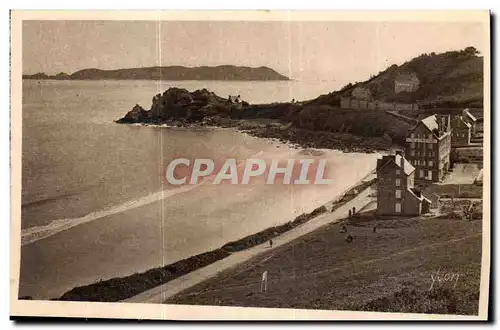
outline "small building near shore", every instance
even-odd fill
[[[369,88],[365,87],[357,86],[359,87],[356,87],[352,90],[351,95],[354,98],[360,100],[370,100],[372,96],[372,94]]]
[[[454,117],[452,121],[452,130],[451,135],[452,133],[451,143],[452,147],[463,146],[468,146],[470,143],[472,131],[472,125],[464,119],[465,118],[461,115]]]
[[[398,152],[394,155],[387,155],[377,160],[377,214],[384,215],[388,215],[417,216],[421,214],[428,213],[432,202],[422,194],[419,189],[414,188],[415,173],[416,169],[407,161],[402,152]]]
[[[394,84],[395,93],[406,92],[413,92],[419,89],[420,83],[420,81],[415,72],[411,71],[407,71],[403,72],[400,72],[395,79]]]
[[[471,128],[471,133],[473,137],[476,133],[476,126],[477,118],[471,114],[468,108],[467,108],[463,110],[462,114],[463,120],[469,124],[470,124]]]

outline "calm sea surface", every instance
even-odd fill
[[[153,95],[173,86],[182,87],[191,90],[206,88],[222,96],[240,94],[244,100],[254,103],[310,99],[338,88],[335,82],[227,82],[205,81],[170,82],[140,81],[39,81],[23,81],[22,201],[22,237],[20,295],[30,295],[36,298],[53,298],[74,287],[117,276],[125,276],[219,247],[223,244],[271,226],[289,221],[302,212],[309,211],[334,197],[368,173],[373,166],[376,155],[359,154],[354,163],[352,155],[330,150],[320,157],[328,159],[334,185],[322,188],[256,184],[248,186],[212,185],[178,188],[165,185],[161,176],[167,161],[177,157],[245,160],[255,154],[263,158],[302,157],[304,152],[264,139],[259,139],[231,130],[145,127],[115,124],[113,120],[120,118],[137,103],[148,109]],[[350,175],[346,179],[345,172],[348,168]]]

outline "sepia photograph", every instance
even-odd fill
[[[45,316],[76,318],[200,320],[487,320],[490,286],[490,12],[485,11],[15,11],[11,11],[11,124],[10,317]]]

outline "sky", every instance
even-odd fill
[[[475,46],[480,52],[485,48],[484,27],[480,23],[464,22],[286,22],[159,21],[23,21],[23,74],[42,72],[53,74],[61,72],[72,73],[83,68],[114,69],[140,67],[178,65],[187,66],[240,65],[256,67],[267,66],[289,77],[299,80],[329,80],[346,79],[350,81],[363,80],[393,64],[401,64],[422,53],[439,52],[462,49],[468,46]]]

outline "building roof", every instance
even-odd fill
[[[411,71],[400,71],[396,77],[396,81],[400,80],[413,81],[419,81],[419,80],[415,72]]]
[[[475,180],[477,182],[483,182],[483,169],[481,169],[478,174]]]
[[[439,127],[436,115],[432,115],[421,120],[421,124],[422,122],[430,131],[434,133],[434,131],[439,129]]]
[[[463,117],[460,117],[459,120],[469,128],[473,127],[472,126],[472,125],[463,119]]]
[[[422,193],[415,190],[415,188],[408,188],[407,190],[410,192],[413,197],[421,201],[425,201],[429,203],[430,204],[432,204],[432,202],[429,198],[425,197]]]
[[[408,160],[399,154],[395,154],[397,155],[382,156],[384,157],[382,159],[378,159],[377,164],[377,171],[381,170],[383,168],[388,164],[392,162],[393,163],[397,166],[403,170],[406,175],[409,175],[415,171],[415,169]]]
[[[477,121],[477,118],[471,114],[468,108],[463,110],[463,115],[467,116],[468,117],[473,121]]]

